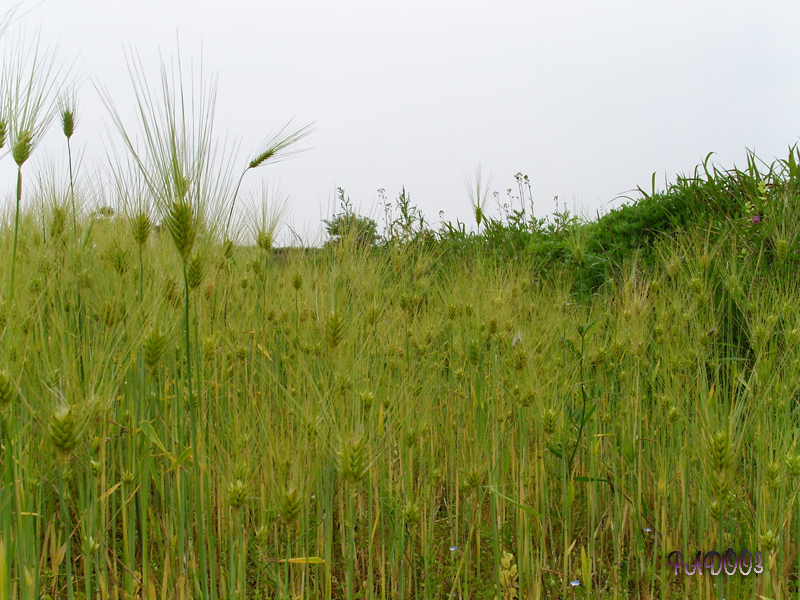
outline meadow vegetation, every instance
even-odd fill
[[[293,152],[310,129],[281,128],[241,171],[217,145],[213,130],[213,84],[188,91],[178,70],[163,69],[159,86],[148,87],[139,64],[132,61],[140,128],[138,138],[105,96],[126,151],[111,157],[103,185],[74,176],[70,150],[63,171],[35,175],[25,188],[22,168],[49,119],[18,121],[11,101],[2,128],[18,167],[17,191],[0,229],[2,359],[0,363],[0,599],[293,599],[800,598],[799,406],[800,317],[797,279],[800,196],[797,148],[769,166],[750,154],[745,169],[719,170],[707,158],[695,172],[590,222],[561,211],[552,219],[534,219],[530,180],[522,174],[493,219],[478,180],[471,190],[477,232],[458,222],[432,228],[404,190],[387,210],[382,234],[373,220],[356,214],[342,189],[341,211],[325,223],[332,240],[322,248],[274,248],[286,205],[268,190],[237,214],[234,200],[245,173]],[[665,557],[730,547],[763,552],[766,572],[758,576],[674,576]],[[50,108],[67,142],[81,133],[74,95]]]

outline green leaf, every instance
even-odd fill
[[[536,511],[519,503],[504,495],[499,492],[495,489],[491,489],[490,491],[497,496],[502,499],[523,510],[533,515],[538,517],[542,517],[542,515]]]
[[[168,458],[172,461],[173,464],[167,472],[171,471],[179,466],[189,458],[192,457],[192,447],[190,446],[185,448],[183,452],[176,458],[171,455],[172,454],[167,453]]]
[[[560,447],[552,445],[548,445],[548,450],[558,458],[563,460],[563,453]]]
[[[147,421],[141,421],[140,424],[140,428],[150,440],[153,444],[157,446],[160,450],[166,454],[168,453],[164,445],[150,423]]]
[[[591,404],[587,409],[586,414],[584,417],[584,423],[588,423],[591,419],[593,415],[596,410],[597,405],[595,404]]]
[[[580,482],[586,482],[595,483],[599,482],[606,483],[611,485],[610,480],[602,478],[589,477],[581,476],[576,476],[573,480]]]

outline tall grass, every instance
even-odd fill
[[[782,532],[797,529],[797,440],[794,419],[795,290],[787,275],[758,276],[764,250],[743,253],[730,236],[707,248],[702,229],[657,245],[664,266],[645,274],[632,262],[608,285],[580,303],[567,276],[541,277],[535,260],[500,266],[483,259],[464,265],[429,249],[405,247],[391,251],[341,246],[264,261],[265,248],[208,243],[200,276],[189,244],[194,213],[176,201],[159,231],[135,239],[129,217],[95,217],[84,259],[95,266],[84,278],[86,387],[100,403],[81,395],[75,288],[78,252],[70,245],[62,262],[58,237],[42,235],[32,215],[22,215],[17,320],[7,374],[8,414],[17,424],[4,446],[18,474],[5,479],[9,537],[4,536],[11,594],[19,598],[76,597],[77,591],[103,597],[182,597],[435,598],[449,592],[472,598],[502,597],[708,597],[715,585],[706,578],[673,578],[664,558],[671,551],[748,546],[764,551],[770,568],[762,577],[728,579],[724,597],[785,596],[795,587],[794,541]],[[719,340],[726,320],[713,296],[724,288],[743,313],[754,356],[744,360]],[[138,254],[141,268],[128,270],[122,257]],[[69,420],[77,433],[55,434]]]
[[[694,184],[725,205],[734,174],[745,197],[717,218],[654,240],[647,262],[632,252],[597,286],[589,269],[599,259],[589,225],[573,222],[550,233],[562,261],[546,265],[547,254],[524,250],[508,262],[490,244],[501,227],[483,214],[485,192],[472,189],[484,234],[472,238],[456,226],[428,236],[404,227],[402,242],[365,246],[357,228],[340,228],[337,241],[321,249],[275,250],[274,243],[283,213],[280,197],[265,193],[238,232],[227,231],[238,184],[231,160],[213,134],[214,85],[185,86],[181,67],[162,69],[160,87],[149,85],[138,61],[130,59],[142,144],[112,109],[130,159],[114,160],[109,184],[119,205],[90,211],[92,188],[70,177],[69,186],[35,189],[2,231],[0,271],[13,293],[14,312],[3,312],[4,360],[0,375],[3,477],[0,499],[0,594],[8,598],[283,599],[550,598],[786,598],[797,595],[800,465],[796,371],[800,363],[800,324],[797,319],[798,174],[796,152],[767,171],[708,172]],[[667,554],[745,547],[765,553],[766,573],[756,577],[673,576]]]

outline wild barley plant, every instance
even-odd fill
[[[120,201],[130,228],[130,232],[137,246],[139,257],[139,296],[140,300],[144,298],[144,251],[153,230],[153,209],[151,197],[152,191],[148,187],[135,162],[129,156],[124,159],[120,157],[114,151],[111,166],[111,177],[113,181],[113,187]]]
[[[482,168],[480,164],[475,168],[474,182],[465,176],[465,183],[467,187],[470,203],[475,221],[478,228],[478,233],[480,234],[481,225],[486,221],[486,205],[490,191],[492,180],[491,174],[485,182],[482,177]]]
[[[15,477],[10,466],[14,461],[13,450],[12,434],[10,423],[12,416],[12,404],[15,394],[10,377],[3,369],[0,373],[0,427],[1,439],[4,449],[3,490],[10,490]],[[0,522],[2,526],[2,537],[0,537],[0,552],[11,552],[11,510],[3,511],[3,516]],[[12,570],[10,566],[11,561],[4,558],[0,565],[0,589],[6,597],[11,597],[11,588]],[[4,504],[10,504],[11,498],[10,492],[0,496],[0,501]]]
[[[71,140],[74,133],[77,122],[77,112],[75,90],[58,96],[58,111],[61,121],[62,129],[67,141],[70,190],[70,199],[72,207],[73,225],[73,234],[77,241],[77,213],[75,199],[73,164],[71,148]]]
[[[54,96],[60,69],[56,67],[56,51],[40,50],[40,39],[38,34],[29,48],[23,35],[15,39],[7,46],[7,57],[4,63],[2,82],[7,95],[0,118],[0,142],[5,142],[7,132],[12,156],[17,168],[13,242],[10,279],[8,285],[6,313],[10,319],[14,292],[15,275],[19,229],[20,208],[22,200],[23,186],[22,168],[45,134],[55,114]]]
[[[13,241],[10,274],[6,289],[4,346],[6,363],[10,362],[11,329],[17,321],[13,312],[14,303],[21,202],[22,198],[22,165],[26,162],[46,131],[52,116],[52,97],[58,72],[54,73],[55,52],[40,51],[38,35],[31,47],[27,47],[26,39],[20,35],[8,42],[0,84],[6,97],[0,101],[0,148],[4,147],[8,138],[10,142],[12,157],[17,165],[17,178]],[[4,460],[4,488],[10,494],[0,496],[0,502],[11,506],[10,481],[13,460]],[[10,459],[13,452],[13,432],[8,429],[11,420],[4,418],[2,424],[6,441],[6,458]],[[4,518],[1,544],[11,542],[10,521]],[[4,33],[14,8],[5,13],[0,31]],[[21,532],[20,506],[16,505],[18,519],[17,526]],[[17,547],[20,552],[24,545],[18,543]],[[3,593],[10,592],[8,587]],[[32,591],[26,589],[26,595]]]
[[[220,162],[216,154],[218,147],[214,138],[213,119],[217,84],[213,81],[206,89],[201,74],[197,99],[188,104],[186,94],[196,92],[185,89],[180,57],[170,73],[162,61],[160,94],[151,93],[139,61],[131,56],[128,63],[137,103],[141,128],[144,134],[144,149],[138,149],[107,94],[103,92],[103,99],[135,163],[139,168],[150,194],[156,201],[161,220],[171,238],[181,266],[184,292],[184,350],[194,485],[194,497],[197,540],[204,600],[216,594],[212,569],[210,582],[206,542],[204,502],[206,483],[200,465],[204,457],[198,442],[197,402],[202,398],[202,391],[194,389],[192,373],[190,306],[190,283],[198,285],[202,274],[202,251],[197,255],[192,255],[199,237],[203,235],[203,244],[209,244],[214,238],[216,225],[230,179],[230,163]]]
[[[267,311],[266,304],[267,300],[265,272],[268,264],[268,258],[271,252],[277,236],[290,207],[290,198],[282,194],[278,188],[270,189],[266,184],[262,184],[261,194],[252,199],[250,205],[250,216],[248,224],[259,250],[259,272],[258,276],[262,281],[259,286],[261,305],[261,316],[265,315]]]
[[[80,272],[83,268],[82,255],[82,249],[78,235],[78,218],[75,191],[75,178],[73,168],[72,146],[71,141],[77,125],[77,106],[76,93],[74,89],[68,92],[63,92],[58,96],[56,108],[61,120],[62,131],[67,141],[69,186],[69,197],[72,211],[72,243],[77,261],[76,269]],[[76,290],[77,323],[79,344],[79,355],[81,363],[81,377],[82,385],[85,375],[85,368],[83,364],[84,345],[85,313],[84,302],[81,287],[81,278],[77,277],[75,282]],[[54,205],[54,216],[61,211],[57,201]]]
[[[60,474],[59,499],[61,507],[61,515],[66,531],[67,540],[70,539],[72,526],[66,498],[68,491],[64,476],[64,471],[70,457],[85,431],[86,427],[86,421],[80,422],[82,415],[78,415],[75,409],[70,404],[63,404],[52,413],[48,427],[48,433],[61,465]],[[66,547],[66,564],[68,600],[74,600],[74,592],[72,570],[71,545],[68,540]]]
[[[272,133],[264,143],[258,153],[243,170],[238,180],[232,196],[230,209],[225,228],[225,240],[230,239],[230,225],[233,217],[235,205],[239,190],[244,177],[250,170],[282,161],[303,151],[294,146],[313,133],[313,123],[299,128],[292,128],[292,119]],[[273,210],[278,209],[279,212],[272,212],[270,216],[276,216],[281,215],[281,206],[279,203]],[[270,218],[270,224],[274,221]]]
[[[341,441],[337,454],[339,472],[346,482],[348,536],[348,548],[347,599],[353,600],[355,591],[355,566],[356,556],[355,533],[355,500],[356,486],[366,477],[369,467],[369,456],[366,438],[362,435],[354,435]]]

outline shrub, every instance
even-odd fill
[[[379,236],[377,232],[377,224],[374,220],[364,216],[358,215],[354,212],[350,199],[345,197],[345,191],[341,188],[337,188],[338,197],[340,202],[341,212],[335,214],[331,220],[324,220],[326,231],[330,237],[328,244],[334,244],[345,241],[349,241],[356,246],[361,247],[375,246],[379,240]]]

